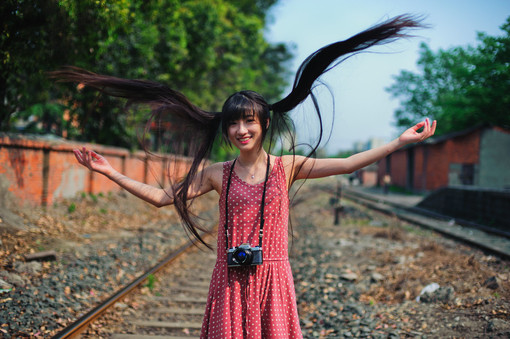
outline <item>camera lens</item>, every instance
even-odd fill
[[[250,264],[252,259],[252,255],[251,251],[246,249],[238,248],[233,254],[233,256],[238,263],[241,264]]]

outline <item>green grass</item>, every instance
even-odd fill
[[[73,213],[76,209],[76,205],[73,201],[68,207],[68,211],[69,213]]]
[[[148,288],[152,292],[155,286],[156,279],[154,275],[153,274],[149,274],[147,278],[147,281],[145,285],[144,286]]]
[[[97,203],[98,201],[98,196],[92,193],[89,193],[89,196],[94,203]]]

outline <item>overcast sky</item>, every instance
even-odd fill
[[[345,39],[381,21],[400,14],[409,13],[427,16],[425,21],[431,28],[415,31],[417,37],[378,47],[373,50],[381,53],[363,53],[348,60],[323,78],[332,90],[335,100],[333,134],[327,148],[329,152],[350,149],[355,141],[366,141],[373,137],[388,140],[399,135],[394,123],[394,112],[399,103],[384,89],[394,83],[393,77],[403,70],[417,71],[416,65],[419,55],[419,44],[425,42],[433,51],[458,46],[476,45],[477,32],[484,32],[490,35],[502,35],[500,28],[510,14],[510,0],[387,0],[281,0],[271,11],[273,21],[269,26],[266,35],[270,41],[291,43],[295,45],[293,71],[297,70],[300,63],[311,53],[323,46],[336,41]],[[307,132],[307,126],[311,123],[303,123],[303,115],[312,109],[306,104],[296,110],[294,116],[299,128],[298,135],[302,142]],[[325,89],[321,99],[325,111],[331,111]],[[330,127],[333,121],[329,117],[325,124]]]

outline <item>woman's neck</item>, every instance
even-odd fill
[[[238,160],[242,165],[243,167],[247,168],[256,166],[261,163],[265,163],[267,156],[266,152],[262,149],[259,150],[261,151],[253,152],[241,152],[238,158]]]

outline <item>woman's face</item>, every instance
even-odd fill
[[[262,141],[262,127],[259,120],[257,116],[250,114],[252,115],[247,115],[237,120],[231,121],[228,126],[228,136],[231,143],[241,151],[248,151],[257,149],[258,150]]]

